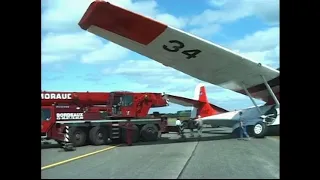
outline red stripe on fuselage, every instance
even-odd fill
[[[275,104],[275,102],[273,98],[271,97],[273,96],[269,96],[268,100],[266,104],[267,105],[271,105]],[[280,92],[276,94],[275,94],[277,98],[277,99],[279,102],[280,104]]]
[[[268,92],[267,88],[263,82],[262,84],[261,84],[248,88],[249,93],[253,96],[252,97],[260,99],[266,102],[267,102],[267,104],[274,104],[273,99],[269,92]],[[276,89],[274,92],[276,95],[280,93],[280,92],[279,88],[276,87],[280,85],[280,76],[277,77],[269,81],[268,82],[269,85],[273,90]],[[243,90],[239,90],[241,91],[236,91],[242,94],[246,95],[245,91]]]
[[[250,93],[254,93],[259,92],[264,90],[268,90],[267,89],[264,83],[248,88],[248,90]],[[280,76],[277,77],[269,81],[268,82],[269,86],[272,88],[276,86],[280,85]],[[246,94],[244,90],[241,90],[237,92],[240,92],[238,93]]]
[[[147,45],[157,38],[160,34],[164,32],[167,27],[167,25],[161,23],[132,12],[103,1],[96,1],[91,3],[87,10],[80,21],[79,25],[82,29],[87,30],[91,26],[96,26],[124,37],[144,45]]]

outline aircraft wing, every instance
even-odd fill
[[[218,45],[190,34],[143,16],[103,1],[96,1],[91,3],[79,23],[81,28],[101,37],[152,59],[158,62],[201,80],[238,92],[245,94],[243,90],[243,83],[250,91],[253,97],[261,99],[266,101],[270,97],[263,83],[262,75],[269,82],[278,78],[279,82],[280,71],[253,61],[239,55],[229,50]],[[273,87],[275,93],[279,92],[279,84],[276,83]]]
[[[187,107],[197,107],[197,108],[201,105],[205,103],[196,100],[183,97],[167,94],[166,94],[162,97],[172,103],[181,105]],[[227,112],[229,111],[217,106],[210,103],[209,103],[211,107],[217,110],[221,113],[223,112]]]

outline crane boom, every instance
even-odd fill
[[[73,104],[92,105],[106,105],[110,95],[110,93],[106,92],[57,92],[49,91],[51,92],[42,91],[41,94],[41,102],[42,106],[49,106],[53,104]]]

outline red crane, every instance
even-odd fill
[[[156,93],[144,92],[138,93],[122,91],[112,92],[53,92],[41,91],[42,112],[41,125],[41,133],[42,139],[53,139],[60,143],[63,142],[71,142],[76,146],[82,146],[89,140],[91,144],[99,145],[107,143],[108,138],[115,140],[120,139],[125,142],[125,131],[120,127],[130,118],[134,124],[134,142],[141,138],[145,141],[153,141],[158,139],[160,133],[167,133],[167,118],[163,117],[146,118],[150,108],[159,107],[163,107],[168,105],[167,101],[163,98],[161,93]]]
[[[106,111],[110,117],[118,118],[127,117],[138,118],[147,116],[150,108],[163,107],[168,105],[167,101],[163,99],[161,93],[152,93],[148,92],[144,93],[137,93],[124,91],[110,92],[62,92],[54,91],[50,92],[46,91],[41,91],[41,102],[42,106],[61,105],[75,105],[81,108],[87,108],[84,110],[92,112]]]
[[[75,104],[84,106],[95,105],[106,105],[108,98],[109,100],[110,93],[108,92],[56,92],[50,92],[42,91],[41,94],[41,102],[42,106],[49,106],[55,104]]]

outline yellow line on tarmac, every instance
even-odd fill
[[[95,154],[100,153],[105,151],[110,150],[116,147],[121,146],[119,145],[115,145],[117,146],[113,146],[109,147],[99,150],[89,153],[85,154],[69,159],[55,163],[45,166],[41,167],[41,170],[43,170],[58,166],[69,162],[84,158]]]

